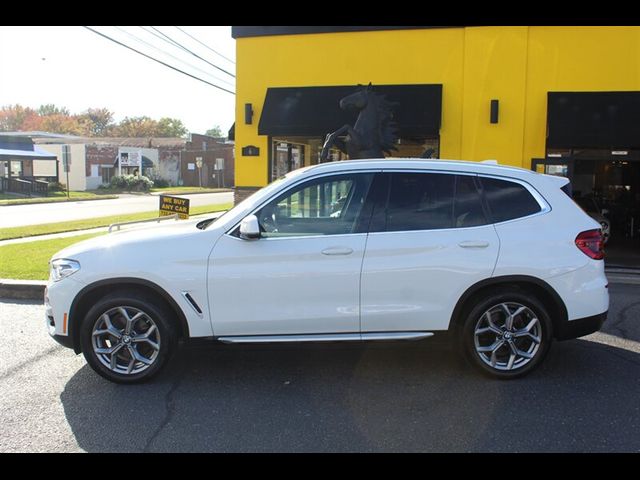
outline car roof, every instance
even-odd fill
[[[298,174],[305,174],[314,175],[320,173],[338,172],[350,170],[371,169],[400,169],[433,170],[477,173],[526,179],[535,176],[546,176],[527,169],[510,166],[500,165],[491,161],[486,161],[492,163],[486,163],[475,161],[469,161],[442,159],[391,158],[383,159],[365,159],[331,162],[310,166],[298,170]]]

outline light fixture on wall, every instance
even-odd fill
[[[245,103],[245,124],[250,125],[252,124],[252,119],[253,113],[252,104],[250,103]]]
[[[499,104],[499,100],[493,98],[490,102],[490,123],[495,124],[499,123],[498,122]]]

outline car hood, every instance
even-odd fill
[[[154,249],[159,252],[171,245],[178,247],[183,247],[192,240],[206,232],[197,228],[196,224],[202,220],[190,220],[167,223],[160,223],[156,225],[126,227],[122,230],[88,239],[74,244],[56,253],[52,258],[65,258],[72,259],[89,254],[94,254],[126,250],[130,256],[137,252],[141,255]],[[210,237],[216,235],[216,228],[211,228],[206,231]]]

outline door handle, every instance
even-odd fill
[[[463,241],[458,244],[460,247],[465,248],[486,248],[491,244],[487,241]]]
[[[352,249],[348,247],[330,247],[320,251],[324,255],[348,255],[352,253],[353,253],[353,249]]]

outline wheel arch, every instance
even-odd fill
[[[451,328],[458,329],[464,322],[464,314],[469,308],[473,304],[473,300],[487,291],[502,287],[512,288],[533,294],[538,300],[542,302],[547,309],[552,321],[554,337],[561,330],[561,326],[566,323],[568,316],[566,305],[558,293],[545,281],[535,277],[523,275],[508,275],[504,276],[494,277],[480,281],[467,289],[460,298],[455,306],[451,317],[450,324]]]
[[[185,314],[177,303],[169,293],[158,285],[145,279],[129,277],[121,277],[97,281],[83,288],[76,296],[71,305],[69,313],[69,334],[72,338],[73,348],[76,354],[81,353],[80,336],[80,325],[85,315],[98,298],[117,289],[130,289],[144,292],[160,299],[175,313],[179,338],[189,338],[189,327]]]

